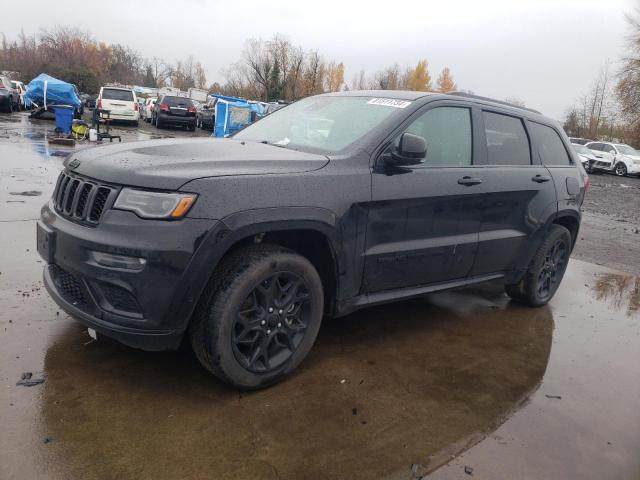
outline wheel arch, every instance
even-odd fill
[[[571,236],[572,242],[571,248],[573,249],[577,240],[577,236],[579,231],[580,221],[580,216],[578,212],[571,210],[566,210],[564,211],[560,211],[551,222],[553,224],[560,225],[568,229]]]

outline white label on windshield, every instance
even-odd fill
[[[369,104],[387,106],[397,108],[405,108],[412,103],[409,101],[395,99],[383,98],[371,98],[367,103]]]

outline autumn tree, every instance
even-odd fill
[[[442,93],[446,93],[458,90],[457,89],[457,86],[452,76],[448,67],[445,67],[440,74],[437,80],[437,91]]]
[[[636,7],[634,14],[627,14],[626,18],[629,28],[629,32],[627,38],[627,51],[622,60],[622,67],[619,74],[619,79],[615,88],[615,92],[620,105],[620,110],[623,117],[627,122],[629,131],[635,146],[640,146],[640,7]]]
[[[337,64],[335,62],[331,62],[326,68],[325,83],[324,87],[325,91],[330,92],[335,92],[341,90],[344,83],[344,66],[342,62]]]
[[[409,71],[406,88],[409,90],[418,91],[431,91],[432,89],[431,78],[428,69],[428,61],[425,59],[419,61],[415,68]]]

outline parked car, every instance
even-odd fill
[[[13,80],[12,79],[11,84],[15,91],[16,90],[19,96],[18,110],[19,109],[25,110],[24,94],[26,93],[26,88],[23,82],[19,81],[15,81]]]
[[[128,345],[149,350],[176,349],[186,336],[204,367],[234,387],[253,389],[268,386],[288,376],[311,350],[324,315],[342,316],[361,308],[490,280],[503,282],[507,293],[516,301],[532,307],[544,306],[556,293],[577,237],[588,178],[558,123],[534,111],[467,94],[430,94],[392,91],[362,92],[353,91],[307,97],[250,125],[230,138],[169,139],[87,149],[70,156],[38,223],[38,250],[46,261],[44,283],[59,306],[91,329],[92,335],[112,337]],[[166,113],[176,97],[164,97],[155,108]],[[400,316],[396,328],[403,329]]]
[[[189,88],[187,92],[187,95],[192,101],[196,101],[200,103],[204,103],[207,101],[208,91],[205,89],[193,88]]]
[[[157,100],[157,98],[147,98],[145,101],[144,108],[140,110],[141,116],[141,118],[145,120],[147,123],[151,123],[152,115],[152,111],[155,104]]]
[[[215,122],[215,105],[218,100],[214,97],[209,97],[206,103],[201,106],[197,113],[196,123],[198,128],[204,129],[208,129],[212,130],[214,126]]]
[[[110,117],[112,120],[129,121],[137,126],[139,121],[140,115],[139,108],[135,92],[131,89],[122,87],[106,87],[101,87],[96,104],[97,109],[110,110]]]
[[[79,107],[74,108],[74,118],[79,119],[83,118],[84,110],[84,103],[81,99],[81,95],[76,85],[72,84],[77,97],[81,100],[80,105]]]
[[[616,144],[608,142],[593,142],[586,144],[596,158],[596,160],[592,166],[592,170],[597,170],[614,173],[619,176],[634,175],[640,174],[640,152],[625,144]]]
[[[196,125],[196,108],[193,103],[189,98],[170,95],[163,95],[153,107],[152,122],[150,122],[158,128],[162,128],[168,126],[183,126],[194,132]]]
[[[588,143],[593,142],[593,140],[579,137],[570,137],[569,139],[572,144],[585,145]]]
[[[5,109],[3,110],[10,113],[19,109],[20,101],[20,95],[14,87],[11,82],[9,78],[5,76],[0,76],[0,108]]]
[[[587,173],[593,173],[594,171],[593,165],[597,162],[597,158],[589,148],[584,145],[580,144],[572,144],[573,150],[577,153],[582,164],[584,168]]]
[[[84,103],[85,107],[88,108],[92,109],[96,107],[96,104],[98,96],[97,94],[88,94]]]

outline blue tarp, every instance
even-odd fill
[[[59,80],[46,74],[40,74],[27,84],[27,91],[24,96],[28,106],[32,101],[40,106],[51,105],[68,105],[78,108],[81,106],[81,102],[76,93],[73,85],[69,83]]]
[[[215,122],[212,136],[217,137],[225,137],[243,128],[252,122],[256,115],[251,116],[254,111],[258,116],[264,114],[264,107],[258,103],[250,103],[243,99],[215,94],[214,96],[217,100],[215,107]]]

